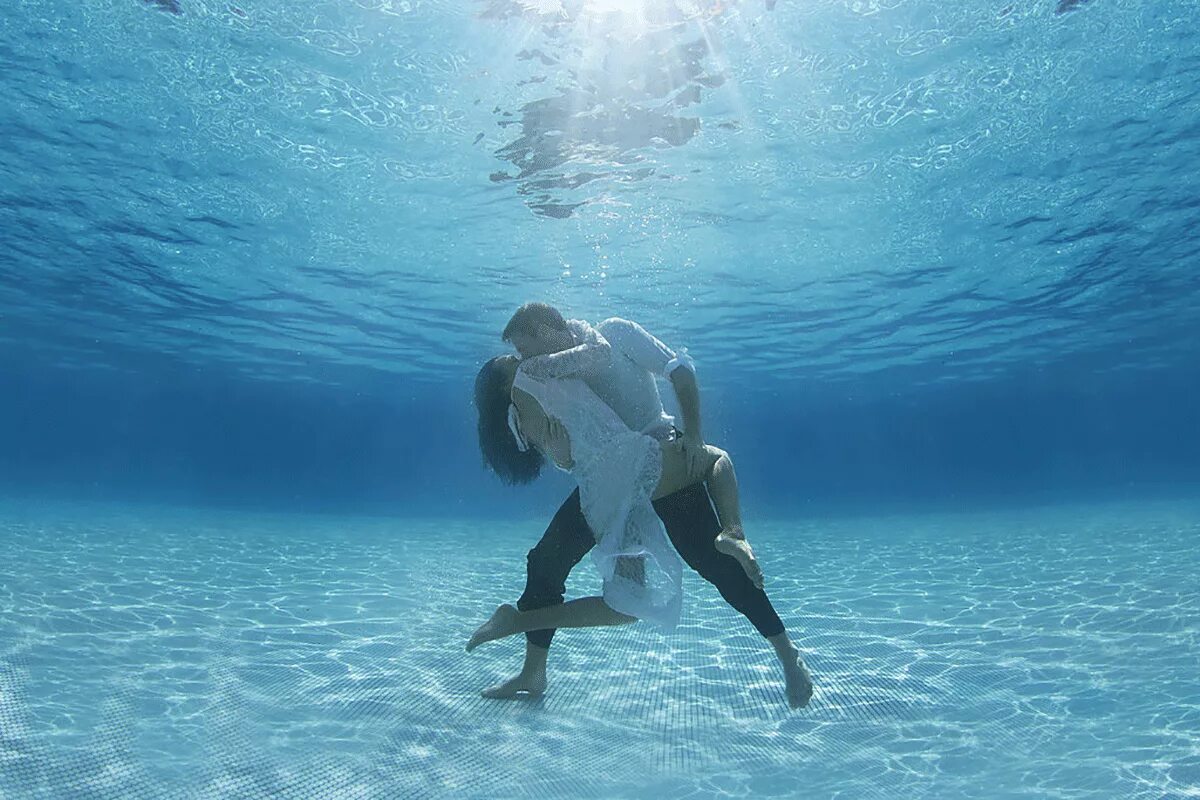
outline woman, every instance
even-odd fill
[[[500,356],[486,363],[477,377],[475,401],[479,415],[479,442],[487,464],[508,483],[527,483],[538,476],[545,457],[577,479],[582,509],[597,542],[592,554],[603,579],[603,596],[583,598],[557,605],[522,612],[505,603],[473,635],[466,649],[490,640],[538,629],[626,624],[642,618],[669,629],[678,621],[681,602],[681,564],[650,502],[700,481],[688,479],[684,453],[678,443],[663,443],[631,430],[584,382],[577,379],[539,379],[520,369],[521,361],[514,356]],[[706,481],[722,526],[715,547],[737,559],[750,578],[761,588],[763,575],[741,531],[735,474],[727,452],[707,445]]]

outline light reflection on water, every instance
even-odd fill
[[[5,149],[0,155],[0,298],[8,346],[33,346],[63,365],[124,368],[153,353],[198,364],[217,362],[259,377],[334,383],[371,372],[438,380],[460,373],[496,346],[495,332],[518,303],[535,295],[590,319],[621,313],[690,348],[727,380],[759,375],[835,383],[872,375],[899,385],[991,379],[1020,368],[1086,361],[1101,370],[1165,368],[1194,358],[1196,203],[1185,165],[1196,162],[1199,50],[1187,2],[1013,5],[870,2],[659,4],[636,26],[571,3],[560,14],[508,2],[178,3],[179,14],[124,0],[79,5],[33,0],[15,7],[0,30]]]

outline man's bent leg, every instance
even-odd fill
[[[799,708],[807,704],[812,692],[811,678],[798,651],[791,642],[783,624],[764,590],[756,586],[736,560],[716,549],[715,539],[721,527],[704,484],[696,484],[653,502],[674,546],[689,566],[718,589],[724,599],[747,618],[774,648],[783,668],[789,705]]]
[[[714,542],[721,527],[704,485],[698,483],[653,502],[655,509],[663,523],[674,546],[688,565],[716,587],[726,601],[748,619],[764,637],[770,638],[784,632],[785,628],[766,593],[752,582],[735,559],[718,551]]]
[[[572,569],[594,545],[594,538],[582,514],[577,488],[559,508],[539,543],[527,555],[527,581],[525,590],[517,604],[517,608],[524,611],[563,603],[566,579]],[[512,678],[482,691],[483,696],[498,699],[511,698],[522,692],[538,697],[545,691],[548,650],[555,630],[547,629],[527,632],[525,660],[521,672]]]
[[[563,603],[567,578],[571,571],[594,545],[594,537],[581,511],[579,490],[577,488],[564,502],[553,518],[541,540],[527,555],[527,586],[517,603],[518,610],[525,611]],[[549,629],[527,632],[527,641],[542,648],[549,648],[555,630]]]

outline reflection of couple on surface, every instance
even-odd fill
[[[783,668],[789,705],[806,706],[813,691],[810,675],[765,592],[758,563],[742,532],[735,475],[727,453],[702,441],[694,367],[684,350],[677,354],[634,322],[613,318],[593,327],[579,320],[566,320],[551,306],[533,302],[518,309],[503,333],[522,356],[498,356],[483,366],[475,383],[479,441],[487,465],[508,483],[526,483],[537,477],[545,457],[572,475],[579,486],[558,510],[540,542],[527,555],[527,587],[515,606],[504,604],[474,634],[466,647],[523,632],[527,640],[525,664],[518,676],[483,691],[485,697],[539,696],[545,692],[547,652],[556,628],[607,626],[647,620],[669,631],[680,617],[682,561],[701,575],[772,644]],[[564,601],[566,577],[589,550],[603,578],[603,596]],[[683,415],[682,433],[664,411],[655,379],[660,374],[672,383]]]

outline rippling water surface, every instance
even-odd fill
[[[0,21],[0,98],[5,149],[0,154],[0,335],[64,364],[123,368],[155,354],[194,363],[221,363],[256,376],[334,383],[365,370],[437,380],[496,345],[495,332],[514,306],[534,293],[593,319],[619,312],[689,344],[731,375],[785,374],[829,381],[893,372],[911,384],[996,377],[1016,367],[1093,359],[1105,370],[1156,368],[1196,359],[1198,180],[1193,166],[1200,157],[1200,41],[1191,0],[1010,3],[853,0],[652,3],[566,0],[268,2],[100,0],[84,4],[18,0]]]

